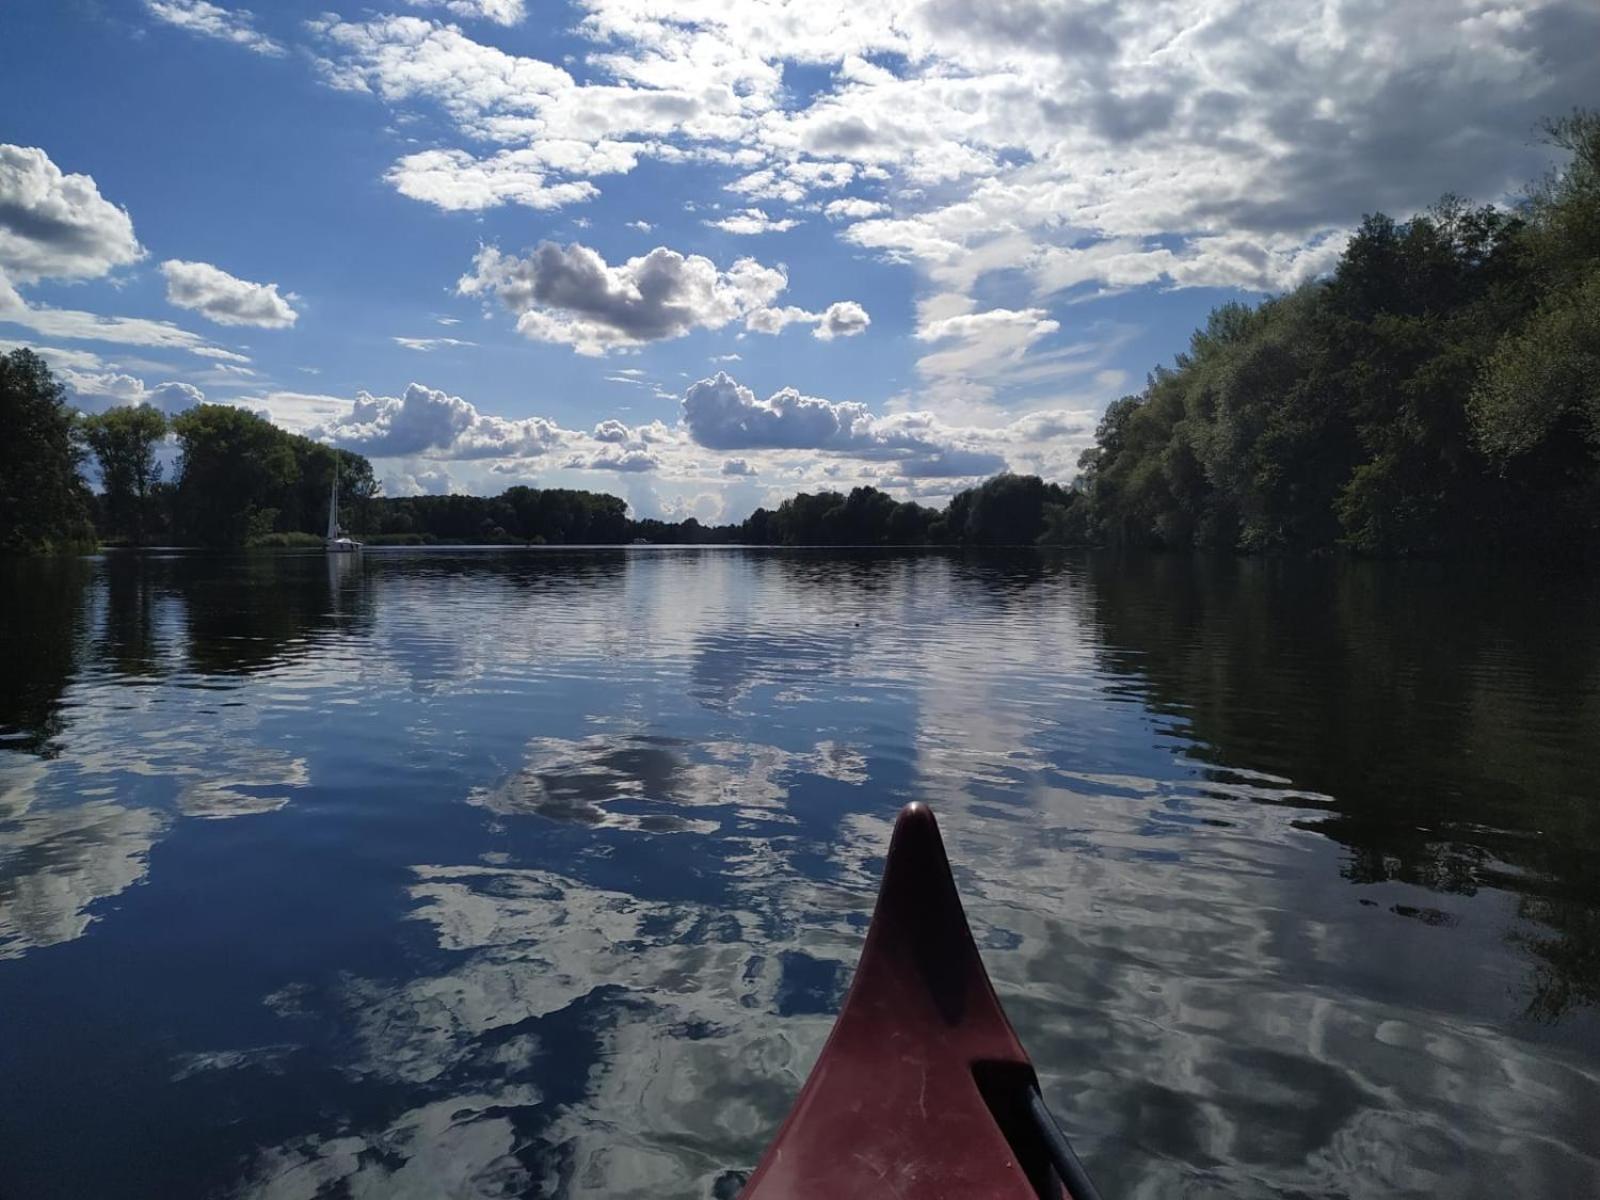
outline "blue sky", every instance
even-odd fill
[[[638,513],[729,519],[798,489],[870,483],[933,502],[1003,466],[1069,480],[1100,410],[1177,351],[1215,303],[1283,290],[1326,271],[1364,211],[1410,214],[1447,190],[1498,201],[1552,161],[1534,139],[1537,119],[1591,102],[1600,16],[1585,2],[1245,3],[1223,0],[1131,6],[1040,0],[1001,3],[705,0],[392,0],[388,5],[262,4],[256,12],[193,0],[9,0],[0,27],[0,344],[42,347],[84,409],[144,401],[174,410],[203,398],[261,410],[285,427],[370,454],[387,491],[498,491],[514,483],[588,487],[626,495]]]

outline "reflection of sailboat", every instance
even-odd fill
[[[356,553],[362,548],[362,543],[342,535],[338,523],[337,503],[338,485],[338,467],[336,458],[334,477],[330,497],[330,510],[325,545],[329,553]]]
[[[357,554],[337,551],[329,554],[325,557],[329,590],[329,615],[338,622],[344,615],[341,610],[341,594],[345,588],[347,581],[358,577],[358,573],[361,569]],[[359,550],[361,543],[352,543],[353,550]]]

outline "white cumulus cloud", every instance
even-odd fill
[[[129,213],[104,198],[90,175],[65,173],[39,148],[0,143],[0,272],[19,285],[46,279],[91,279],[140,260],[144,252],[135,236]]]
[[[827,202],[823,209],[824,215],[833,220],[859,220],[881,215],[889,210],[889,206],[881,202],[858,197],[846,197]]]
[[[53,369],[59,372],[68,369],[91,372],[103,370],[105,364],[101,356],[93,352],[42,345],[9,339],[0,338],[0,354],[6,354],[21,349],[28,349],[42,356]]]
[[[114,407],[147,405],[170,415],[206,401],[204,393],[192,384],[179,381],[162,382],[152,387],[136,376],[120,372],[81,371],[69,368],[58,368],[59,376],[73,405],[84,412],[100,412]]]
[[[591,456],[577,455],[568,460],[562,465],[569,469],[631,473],[658,471],[663,464],[656,454],[644,449],[612,449],[604,450]]]
[[[167,284],[167,299],[172,305],[195,311],[217,324],[275,329],[291,327],[299,314],[278,291],[276,284],[261,284],[240,279],[211,264],[173,259],[162,262],[161,269]]]
[[[381,481],[382,493],[388,497],[407,497],[423,495],[445,495],[460,494],[464,490],[445,465],[406,464],[403,468],[384,475]]]
[[[502,151],[488,158],[479,158],[461,149],[441,150],[435,149],[404,156],[391,167],[385,178],[402,194],[448,211],[475,211],[512,203],[536,210],[549,210],[588,200],[599,194],[598,188],[586,180],[552,180],[547,155],[537,151]],[[599,174],[598,164],[591,164],[591,171]],[[625,156],[615,162],[632,161]]]
[[[586,356],[681,336],[697,328],[716,329],[767,306],[788,285],[785,272],[742,257],[723,272],[710,259],[661,247],[613,266],[591,247],[544,242],[525,258],[508,255],[491,246],[479,249],[472,271],[457,282],[460,295],[495,296],[517,317],[517,330],[530,339],[569,345]]]
[[[723,464],[723,475],[755,475],[760,465],[793,464],[798,453],[825,455],[820,471],[801,457],[799,480],[813,483],[851,475],[850,459],[865,465],[854,472],[858,480],[905,489],[913,487],[913,481],[977,479],[1008,469],[1038,473],[1052,479],[1070,479],[1076,472],[1077,456],[1092,440],[1095,421],[1091,410],[1050,409],[1032,412],[995,425],[956,425],[923,410],[879,416],[860,403],[806,396],[793,388],[783,388],[764,399],[723,372],[690,386],[682,400],[683,426],[695,444],[711,450],[744,452]]]
[[[854,301],[841,301],[831,304],[823,312],[813,312],[797,306],[766,307],[750,313],[746,319],[746,328],[754,332],[776,335],[791,324],[808,324],[813,326],[813,337],[825,341],[841,337],[851,337],[864,332],[871,323],[870,316],[862,305]]]
[[[696,194],[694,211],[730,232],[764,233],[788,221],[783,204],[820,212],[846,248],[914,267],[924,312],[920,333],[980,309],[1042,317],[953,324],[926,340],[916,405],[1017,404],[1078,364],[1052,346],[1060,306],[1135,288],[1286,289],[1328,270],[1361,213],[1380,208],[1403,217],[1448,190],[1496,200],[1551,163],[1529,135],[1539,117],[1593,102],[1594,46],[1600,43],[1600,11],[1591,0],[1416,0],[1412,3],[1223,0],[1135,7],[1090,0],[894,1],[596,0],[541,11],[571,59],[511,52],[473,36],[497,31],[450,23],[464,17],[509,23],[533,8],[516,0],[419,0],[406,15],[322,16],[309,22],[309,48],[329,85],[375,96],[427,137],[391,167],[387,180],[404,194],[453,212],[516,204],[543,211],[588,200],[643,161],[675,165],[695,183],[726,187],[742,210],[724,215]],[[601,259],[612,284],[560,306],[499,273],[464,289],[507,300],[526,335],[596,353],[744,320],[757,331],[805,322],[820,336],[849,333],[773,296],[736,311],[684,289],[659,302]],[[193,28],[204,18],[228,37],[230,10],[169,0]]]
[[[737,235],[754,235],[787,231],[802,223],[794,218],[773,218],[760,208],[753,207],[744,209],[715,220],[706,220],[706,225]]]
[[[820,316],[812,336],[822,340],[855,336],[864,332],[871,323],[870,316],[862,305],[854,301],[842,301],[831,304]]]
[[[401,397],[382,397],[361,391],[351,409],[309,430],[311,436],[375,457],[407,457],[430,456],[452,458],[529,457],[542,455],[563,444],[564,433],[555,423],[543,418],[510,419],[484,414],[467,400],[412,382]]]

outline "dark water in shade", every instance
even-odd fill
[[[1341,567],[1155,559],[876,557],[648,549],[514,554],[369,553],[360,559],[163,557],[6,566],[0,581],[0,1197],[708,1196],[727,1193],[758,1156],[820,1046],[853,968],[893,812],[911,798],[935,805],[995,984],[1106,1197],[1583,1196],[1600,1194],[1600,598],[1592,586],[1402,566]]]

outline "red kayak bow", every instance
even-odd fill
[[[742,1200],[845,1200],[908,1197],[927,1200],[1099,1200],[1079,1162],[1042,1103],[1032,1065],[1000,1005],[969,930],[933,814],[921,803],[903,809],[893,832],[878,900],[852,986],[836,1023],[793,1108],[742,1193]]]

